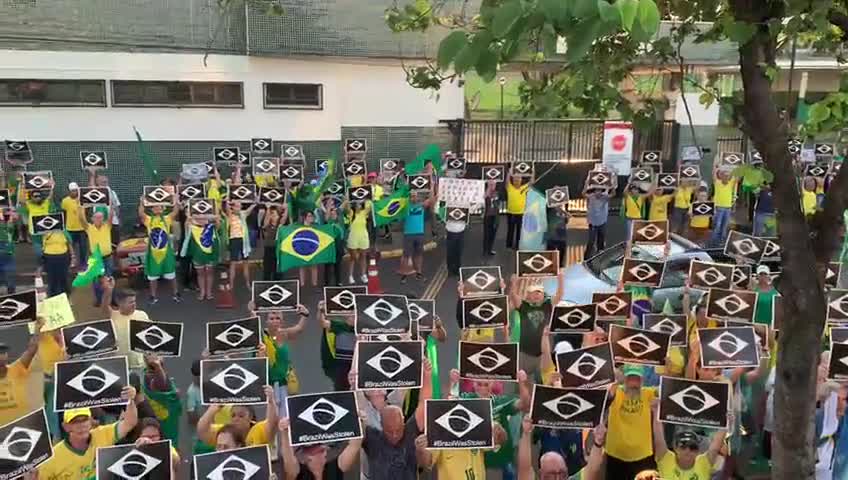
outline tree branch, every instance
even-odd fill
[[[830,261],[835,250],[838,246],[840,232],[844,217],[843,214],[848,207],[848,174],[843,167],[833,180],[825,196],[822,210],[816,213],[813,221],[815,226],[815,236],[813,240],[813,245],[816,256],[818,262],[822,263]]]

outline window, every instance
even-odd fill
[[[270,109],[276,108],[285,109],[323,109],[322,85],[318,84],[271,83],[264,83],[264,107]]]
[[[243,108],[243,90],[241,82],[190,82],[168,81],[112,81],[112,106],[194,107],[220,107]]]
[[[81,106],[106,107],[105,82],[101,80],[55,80],[33,79],[0,79],[0,106]]]

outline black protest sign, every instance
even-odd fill
[[[63,411],[72,409],[127,405],[127,400],[122,397],[121,393],[124,386],[128,385],[128,368],[126,356],[57,362],[54,367],[54,378],[55,382],[54,399],[55,411]]]
[[[711,318],[715,318],[719,319],[752,322],[754,318],[757,302],[758,293],[754,291],[744,290],[733,290],[713,288],[708,291],[707,311],[706,315]]]
[[[366,153],[368,150],[367,139],[363,138],[346,138],[344,141],[344,151],[346,154],[357,153]]]
[[[357,353],[357,383],[356,388],[364,390],[404,388],[417,388],[422,386],[422,365],[423,351],[421,341],[378,341],[372,342],[360,341],[356,343]]]
[[[699,202],[697,201],[692,203],[692,215],[697,216],[713,216],[715,211],[715,207],[713,202]]]
[[[612,173],[600,170],[593,170],[588,173],[586,185],[588,189],[605,189],[614,187],[614,182]]]
[[[285,188],[275,187],[259,187],[258,192],[258,201],[267,205],[283,205],[286,201],[286,192]]]
[[[586,333],[594,331],[596,319],[596,304],[584,304],[582,305],[558,305],[553,308],[550,323],[550,331],[553,333]]]
[[[409,299],[408,301],[410,317],[411,321],[417,325],[420,330],[433,330],[435,322],[436,313],[435,312],[435,300]]]
[[[108,187],[83,187],[79,189],[79,199],[81,206],[86,207],[101,205],[110,205],[111,194]]]
[[[407,178],[407,183],[409,184],[411,191],[415,192],[416,191],[426,192],[431,190],[432,186],[432,177],[428,174],[419,174],[417,175],[409,175]]]
[[[331,173],[335,172],[325,172],[330,165],[329,159],[314,159],[314,170],[316,174]]]
[[[757,150],[751,150],[749,154],[749,162],[752,166],[759,165],[763,164],[764,160],[764,159],[761,153]]]
[[[676,173],[661,173],[657,175],[657,184],[658,188],[663,189],[674,189],[678,187],[679,183],[679,175]]]
[[[787,140],[787,149],[791,155],[799,155],[803,146],[803,141],[797,138],[791,138]]]
[[[12,208],[12,198],[9,189],[0,189],[0,208]]]
[[[734,167],[742,165],[745,163],[745,154],[741,152],[721,152],[720,156],[719,167]]]
[[[36,312],[36,290],[28,290],[21,292],[0,296],[0,328],[26,324],[35,320]]]
[[[446,160],[445,166],[446,170],[450,171],[461,172],[466,170],[467,163],[465,158],[460,156],[458,157],[454,156]]]
[[[614,324],[610,325],[609,342],[612,348],[614,360],[618,362],[651,365],[664,365],[670,343],[670,334],[622,326]]]
[[[266,137],[260,137],[258,138],[252,138],[250,142],[251,146],[251,150],[253,154],[258,155],[273,155],[273,142],[272,138]]]
[[[734,230],[731,230],[726,241],[724,248],[724,254],[733,257],[741,257],[753,263],[759,263],[765,254],[766,250],[766,240],[764,239],[744,234]]]
[[[805,168],[804,175],[807,176],[822,179],[826,176],[829,170],[829,164],[824,164],[812,163],[806,165]]]
[[[231,478],[237,478],[247,480],[254,479],[259,480],[272,478],[272,472],[269,449],[267,445],[256,446],[223,451],[205,454],[193,455],[195,478],[199,479],[220,480],[227,480]]]
[[[118,350],[115,331],[111,319],[106,319],[92,322],[73,324],[61,328],[61,333],[66,352],[66,358],[75,359],[96,356],[114,352]]]
[[[499,165],[497,166],[486,166],[482,167],[481,172],[481,179],[486,181],[503,182],[504,180],[504,167]]]
[[[782,295],[778,295],[773,296],[772,314],[771,323],[770,327],[777,333],[781,328],[784,315],[784,303]]]
[[[348,199],[353,202],[355,201],[362,202],[372,200],[373,196],[372,190],[370,186],[360,186],[358,187],[350,188],[348,191]]]
[[[243,404],[250,405],[263,404],[267,401],[264,391],[264,386],[268,384],[267,371],[267,357],[255,358],[202,360],[201,364],[200,385],[202,404],[206,405],[217,404]]]
[[[175,322],[151,322],[130,319],[129,326],[130,336],[129,340],[130,350],[136,352],[144,354],[154,354],[161,357],[180,357],[183,335],[183,324]]]
[[[240,150],[238,154],[236,164],[242,167],[251,166],[251,160],[252,156],[251,152],[247,151],[242,151]]]
[[[384,158],[379,160],[380,173],[389,174],[396,172],[401,169],[401,160],[394,158]]]
[[[203,198],[204,194],[203,186],[200,184],[190,184],[186,185],[178,185],[178,196],[180,204],[187,204],[191,200],[196,199]]]
[[[775,260],[779,260],[781,256],[781,248],[776,238],[764,238],[766,241],[765,250],[763,255],[763,259]]]
[[[829,332],[830,342],[835,343],[848,344],[848,327],[838,327],[834,326],[829,328]]]
[[[205,218],[214,219],[217,215],[217,210],[215,201],[207,198],[198,198],[188,201],[188,212],[191,217],[200,218]],[[211,226],[216,227],[213,223]]]
[[[631,233],[631,242],[635,245],[664,245],[668,242],[670,233],[669,230],[669,222],[666,220],[634,220],[632,224]]]
[[[282,145],[280,150],[281,154],[281,158],[284,160],[305,160],[305,155],[303,149],[301,145]]]
[[[827,322],[838,323],[844,323],[848,322],[848,290],[831,290],[827,292],[827,302],[828,300],[826,318]],[[2,302],[0,302],[0,308],[2,308]]]
[[[14,165],[22,165],[30,163],[33,161],[32,153],[29,145],[27,141],[19,140],[5,140],[5,157],[6,161]]]
[[[516,253],[516,270],[518,277],[554,277],[558,275],[559,269],[559,252],[555,250],[547,251],[540,251],[518,250]]]
[[[212,149],[213,161],[221,163],[231,163],[233,164],[237,162],[240,151],[238,147],[216,147]]]
[[[107,156],[105,151],[80,151],[79,155],[82,169],[106,169],[108,165],[107,160]]]
[[[242,353],[256,351],[261,341],[260,319],[256,316],[232,321],[218,322],[209,322],[206,327],[207,337],[207,349],[211,355],[219,355],[235,353]]]
[[[342,441],[361,438],[363,434],[360,422],[355,392],[350,391],[295,395],[287,397],[287,409],[290,421],[289,433],[291,446],[309,445],[319,443]]]
[[[649,287],[658,287],[662,284],[665,268],[665,262],[661,261],[631,258],[625,258],[621,272],[621,279],[623,284],[627,285]]]
[[[170,439],[153,443],[148,443],[137,446],[132,444],[98,448],[96,452],[96,479],[101,480],[132,480],[136,479],[155,480],[171,480],[171,444]]]
[[[64,213],[50,213],[52,214],[36,215],[31,217],[34,235],[41,235],[53,232],[62,232],[65,227],[65,217]]]
[[[639,164],[641,165],[652,166],[657,165],[662,163],[662,151],[643,151],[640,156]]]
[[[372,295],[355,295],[356,308],[355,329],[357,334],[375,335],[382,334],[395,334],[406,333],[410,331],[410,317],[408,304],[406,296],[400,295]]]
[[[714,288],[729,289],[733,287],[733,275],[734,265],[708,262],[697,260],[691,260],[688,276],[690,287],[707,289]]]
[[[756,367],[760,364],[756,335],[753,327],[748,326],[740,327],[700,328],[696,329],[701,348],[701,364],[703,368],[721,368]]]
[[[304,176],[304,169],[302,164],[288,164],[280,167],[279,170],[279,177],[281,182],[296,183],[302,183]]]
[[[469,209],[461,207],[448,207],[446,210],[446,220],[454,222],[465,223],[467,224],[469,220]]]
[[[546,206],[549,208],[553,208],[568,204],[569,200],[569,190],[567,186],[558,186],[545,190],[546,200]]]
[[[461,378],[476,380],[509,381],[517,381],[518,369],[518,343],[482,343],[459,341],[459,370]]]
[[[631,314],[632,300],[632,293],[628,292],[620,292],[610,293],[594,292],[592,295],[592,302],[597,306],[596,314],[597,320],[607,320],[629,319]]]
[[[631,184],[632,183],[653,183],[653,172],[652,168],[646,167],[638,167],[636,168],[632,168],[629,180]]]
[[[300,292],[299,288],[300,284],[298,280],[278,280],[276,281],[254,281],[252,284],[252,300],[255,311],[263,312],[266,311],[294,311],[300,303]]]
[[[688,339],[687,322],[687,317],[683,314],[645,314],[643,318],[645,329],[670,335],[670,346],[678,346],[683,347],[687,346]]]
[[[352,160],[347,162],[343,165],[343,169],[344,177],[347,178],[366,175],[367,173],[367,166],[365,160]]]
[[[173,187],[167,186],[143,186],[143,202],[146,207],[155,206],[171,206],[174,202],[174,192]]]
[[[574,429],[593,428],[602,422],[606,406],[608,392],[606,388],[597,390],[550,387],[536,384],[533,389],[530,413],[531,422],[538,427],[556,429]]]
[[[534,169],[534,163],[526,161],[518,161],[513,163],[511,169],[511,175],[518,177],[529,177],[533,175]]]
[[[831,343],[830,356],[828,372],[828,378],[831,379],[842,382],[848,380],[848,344],[838,343]]]
[[[444,450],[476,448],[490,448],[494,446],[493,437],[493,429],[492,404],[491,399],[436,400],[428,399],[425,404],[425,408],[427,448]]]
[[[837,288],[839,281],[841,273],[842,263],[838,262],[829,262],[825,268],[825,276],[824,281],[825,285],[831,288]]]
[[[48,190],[52,188],[53,175],[51,171],[39,171],[35,172],[23,172],[23,179],[25,190]]]
[[[831,156],[835,155],[836,150],[834,144],[828,143],[815,143],[814,146],[814,151],[816,156]]]
[[[562,387],[592,389],[615,383],[616,380],[612,350],[609,342],[567,352],[556,354],[557,369],[562,379]]]
[[[745,290],[749,288],[752,269],[752,267],[748,265],[735,265],[732,272],[732,282],[731,289],[741,289]]]
[[[660,380],[658,417],[661,422],[714,429],[720,429],[727,428],[728,424],[727,416],[730,411],[730,383],[721,381],[702,381],[663,376]]]
[[[345,181],[336,181],[332,183],[327,187],[327,193],[334,197],[344,197],[346,190]]]
[[[499,295],[503,293],[501,289],[501,283],[502,279],[500,266],[481,266],[479,267],[460,267],[460,279],[463,289],[463,298],[478,296],[482,296]]]
[[[33,470],[51,458],[53,454],[51,439],[44,408],[41,408],[0,427],[0,480],[10,480],[22,478],[24,474]]]
[[[474,298],[463,299],[462,304],[462,329],[483,328],[499,328],[508,324],[508,316],[509,312],[507,295],[499,295],[498,296]]]
[[[254,177],[266,175],[273,176],[279,176],[279,164],[276,158],[257,158],[254,163],[252,168]]]
[[[678,172],[679,178],[681,181],[690,180],[700,180],[701,176],[700,169],[697,165],[681,165]]]
[[[228,201],[235,201],[247,203],[252,203],[256,202],[257,196],[257,187],[253,184],[242,184],[230,186],[228,193]]]
[[[367,294],[367,286],[358,286],[350,285],[352,286],[324,287],[324,301],[325,313],[328,315],[354,315],[356,304],[355,295]]]

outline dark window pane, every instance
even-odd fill
[[[30,79],[0,79],[0,105],[63,106],[105,106],[105,82],[98,80],[52,80]]]
[[[322,103],[321,92],[322,86],[315,84],[297,84],[269,83],[265,85],[265,103],[266,107],[305,107],[322,108]]]
[[[234,106],[241,107],[243,103],[241,83],[231,82],[226,83],[212,82],[177,82],[155,81],[113,81],[112,85],[114,98],[112,103],[116,106],[129,105],[199,107],[212,106]]]

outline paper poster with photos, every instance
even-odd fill
[[[162,206],[172,206],[174,203],[174,198],[175,194],[174,187],[168,186],[152,185],[154,186],[143,186],[143,202],[145,207]]]
[[[597,292],[592,293],[592,303],[597,305],[596,315],[598,320],[610,320],[629,319],[631,315],[632,300],[632,293],[628,292],[613,292],[609,293]]]
[[[110,191],[108,187],[81,187],[79,190],[79,202],[82,207],[90,207],[103,205],[110,206],[111,196]]]
[[[123,388],[128,385],[128,364],[125,356],[103,358],[62,361],[54,364],[54,407],[57,412],[74,409],[114,406],[125,406],[128,402],[122,395]]]
[[[724,254],[736,258],[741,258],[755,264],[759,264],[765,255],[766,251],[767,240],[762,238],[752,236],[733,230],[731,230],[725,243],[724,250]]]
[[[568,186],[558,186],[545,190],[546,200],[546,204],[548,208],[554,208],[569,204],[569,191]]]
[[[184,163],[181,167],[180,177],[183,181],[195,183],[203,182],[207,180],[210,174],[210,170],[207,166],[207,163]]]
[[[60,330],[65,348],[66,359],[77,359],[109,354],[117,351],[116,334],[111,319],[82,323],[76,323],[62,327]]]
[[[137,479],[152,480],[171,480],[172,461],[171,457],[172,445],[170,440],[166,440],[138,445],[130,444],[96,448],[96,480],[133,480]]]
[[[367,294],[367,286],[361,285],[348,285],[350,286],[324,287],[323,293],[324,305],[326,315],[355,315],[356,305],[355,295],[360,295]]]
[[[348,199],[352,202],[360,202],[369,201],[373,199],[373,194],[371,186],[360,186],[348,189]]]
[[[344,181],[335,181],[330,184],[327,188],[327,193],[332,197],[339,198],[343,198],[346,194],[346,187]]]
[[[349,179],[354,177],[363,176],[367,174],[367,166],[365,160],[351,160],[344,163],[343,168],[344,177]]]
[[[252,295],[251,297],[255,311],[259,312],[276,311],[295,311],[300,303],[300,282],[297,280],[277,280],[273,281],[252,281]]]
[[[332,442],[359,439],[363,434],[360,422],[355,391],[341,391],[339,392],[313,393],[289,396],[286,399],[290,423],[289,431],[290,443],[293,447]]]
[[[696,332],[701,346],[701,365],[705,368],[724,368],[757,367],[760,362],[758,343],[753,326],[730,326],[728,327],[706,328],[697,328]]]
[[[205,194],[204,191],[203,185],[199,184],[187,184],[185,185],[178,185],[177,187],[179,202],[184,205],[188,203],[191,200],[199,198],[203,198]]]
[[[518,360],[518,343],[485,343],[459,341],[459,372],[461,378],[473,380],[508,381],[516,381],[519,369]]]
[[[533,390],[531,399],[530,416],[532,424],[537,427],[552,429],[586,429],[593,428],[603,422],[607,401],[608,389],[587,389],[559,388],[535,384]]]
[[[491,399],[456,399],[450,400],[428,399],[425,402],[425,416],[426,422],[425,431],[428,449],[450,450],[476,448],[490,448],[494,447],[493,436],[493,427],[492,404]]]
[[[745,290],[749,289],[752,272],[752,267],[749,265],[734,265],[732,273],[732,284],[731,289],[741,289]]]
[[[408,333],[410,329],[410,317],[407,297],[402,295],[378,295],[364,294],[355,296],[356,314],[354,327],[357,334],[371,335]]]
[[[733,288],[733,272],[736,266],[729,264],[707,262],[695,259],[690,264],[688,276],[689,284],[692,288],[708,289],[712,288],[729,289]]]
[[[648,287],[659,287],[662,283],[666,266],[665,261],[630,258],[625,258],[621,272],[621,281],[625,285]]]
[[[131,351],[144,354],[152,354],[162,357],[180,357],[183,335],[183,323],[177,322],[158,322],[141,321],[130,319],[129,324],[129,343]]]
[[[257,186],[254,184],[240,184],[238,185],[230,185],[227,199],[232,202],[235,201],[249,204],[257,202]]]
[[[496,165],[492,166],[483,166],[481,169],[481,180],[499,182],[503,182],[505,177],[504,170],[504,166],[500,165]]]
[[[355,357],[357,362],[356,369],[357,374],[356,389],[365,390],[405,388],[418,388],[422,386],[422,370],[423,348],[422,343],[418,341],[358,341],[356,345],[357,353]]]
[[[193,455],[193,469],[196,479],[221,480],[228,480],[234,475],[245,480],[256,479],[271,479],[273,474],[270,458],[270,448],[266,445],[260,445],[217,452]]]
[[[827,302],[826,321],[832,323],[848,323],[848,290],[833,289],[827,292]],[[0,302],[0,307],[2,307],[2,302]]]
[[[734,290],[713,288],[708,290],[707,310],[706,315],[711,318],[726,320],[732,320],[746,322],[753,322],[757,303],[758,294],[756,291],[742,290]]]
[[[758,150],[752,149],[749,153],[749,163],[753,166],[760,165],[764,163],[764,159],[762,155]]]
[[[587,189],[609,189],[615,187],[615,181],[612,173],[605,170],[593,170],[588,173],[586,184]]]
[[[479,205],[483,205],[485,201],[485,181],[474,179],[467,179],[440,177],[438,185],[438,201],[448,206],[472,208]]]
[[[0,470],[0,480],[8,480],[23,479],[27,473],[32,471],[53,457],[53,452],[45,409],[43,407],[18,418],[0,427]]]
[[[500,266],[480,266],[478,267],[460,267],[460,281],[463,287],[462,297],[465,298],[479,296],[484,296],[499,295],[503,294],[501,287],[503,279]]]
[[[279,163],[277,158],[256,158],[252,168],[253,177],[266,176],[273,176],[275,177],[279,175]]]
[[[259,317],[250,317],[236,320],[217,322],[210,322],[206,323],[207,347],[210,355],[221,355],[252,352],[257,351],[261,342],[261,329]]]
[[[508,307],[508,298],[505,294],[496,296],[467,298],[462,300],[462,329],[501,328],[508,323],[509,308]]]
[[[35,321],[36,317],[36,307],[37,303],[35,290],[28,290],[0,296],[0,328],[11,327],[25,324]]]
[[[663,365],[670,345],[670,335],[666,333],[616,325],[610,325],[609,342],[612,347],[613,355],[616,362],[650,365]]]
[[[834,380],[838,382],[845,382],[848,378],[848,344],[838,343],[831,343],[830,348],[830,356],[828,372],[828,379]]]
[[[665,245],[669,240],[670,233],[668,220],[633,220],[631,230],[631,242],[635,245]]]
[[[558,251],[554,250],[542,251],[516,250],[516,270],[518,278],[533,278],[556,277],[559,273],[560,260]]]
[[[699,166],[695,165],[681,165],[678,171],[678,176],[680,181],[687,181],[700,180],[701,174]]]
[[[65,228],[65,213],[51,213],[49,214],[32,216],[31,219],[33,230],[33,235],[42,235],[54,232],[63,232]]]
[[[686,347],[688,344],[688,327],[687,316],[683,314],[647,314],[643,315],[643,320],[645,329],[670,335],[670,346],[675,347]]]
[[[93,169],[99,170],[108,168],[107,155],[105,151],[80,151],[79,155],[82,169],[84,170]]]
[[[596,304],[588,304],[562,305],[557,305],[552,309],[550,322],[549,326],[551,333],[588,333],[594,331],[596,324]]]
[[[661,189],[676,189],[679,185],[679,174],[675,173],[659,173],[657,176],[657,187]]]
[[[25,165],[33,161],[33,157],[31,149],[27,141],[21,140],[4,140],[5,146],[5,158],[8,163],[15,165]]]
[[[258,156],[267,155],[273,155],[273,142],[272,138],[268,137],[258,137],[250,139],[251,151],[252,153]]]
[[[556,355],[557,370],[562,378],[562,387],[571,388],[596,389],[616,382],[615,364],[610,343],[601,343],[601,344],[561,353]]]
[[[363,138],[346,138],[344,141],[344,149],[345,153],[366,153],[368,150],[368,146],[367,139]]]
[[[201,400],[202,405],[224,404],[243,405],[256,405],[265,404],[267,400],[264,391],[264,386],[268,384],[268,360],[265,356],[256,358],[224,359],[213,359],[201,360],[200,384]]]
[[[661,422],[674,424],[713,429],[720,429],[727,428],[731,394],[729,382],[720,381],[704,381],[662,376],[660,379],[658,417]]]
[[[435,308],[435,300],[423,299],[408,299],[410,318],[413,323],[417,325],[419,329],[428,331],[434,329],[436,315]]]

